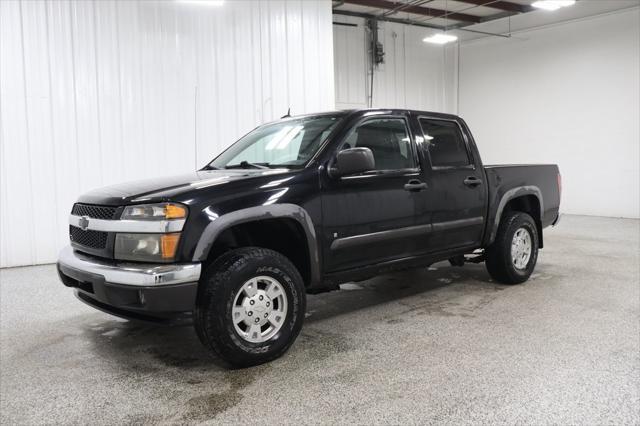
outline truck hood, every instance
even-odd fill
[[[123,205],[131,203],[158,202],[174,200],[178,197],[183,198],[193,191],[215,186],[225,186],[232,182],[284,174],[290,169],[227,169],[225,170],[205,170],[176,176],[153,178],[113,185],[90,191],[79,197],[78,202],[90,204],[111,205]]]

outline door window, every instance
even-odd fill
[[[465,142],[463,136],[457,123],[452,121],[427,119],[421,118],[419,121],[424,134],[426,144],[433,167],[463,167],[470,165],[470,160]]]
[[[341,149],[345,149],[357,147],[364,147],[368,148],[372,151],[375,161],[376,170],[398,170],[416,168],[416,163],[414,153],[412,148],[408,130],[405,119],[400,118],[382,118],[368,120],[355,127],[348,136],[343,144]]]

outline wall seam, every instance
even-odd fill
[[[31,163],[31,146],[30,133],[29,129],[30,125],[28,103],[28,95],[26,75],[26,62],[25,55],[24,32],[24,20],[22,2],[19,3],[20,25],[20,30],[21,54],[23,78],[24,109],[25,117],[25,128],[26,144],[28,159],[28,184],[29,188],[33,188],[32,170]],[[29,243],[31,258],[30,263],[37,263],[37,256],[34,244],[35,237],[33,233],[33,227],[29,227],[29,233],[31,236]],[[30,211],[31,220],[34,221],[34,211],[33,207],[35,204],[34,195],[33,191],[30,191],[29,198],[31,206]]]
[[[115,24],[116,32],[115,36],[116,44],[116,57],[118,73],[118,82],[119,124],[120,136],[119,134],[121,172],[125,172],[122,168],[123,164],[126,170],[126,164],[124,160],[125,145],[124,142],[124,130],[123,107],[122,84],[122,68],[121,61],[120,38],[120,21],[119,8],[118,6],[119,2],[115,2],[113,6],[115,10]]]
[[[94,69],[96,104],[97,134],[98,150],[102,156],[102,132],[101,119],[100,96],[100,85],[99,70],[100,66],[97,43],[97,28],[98,24],[95,0],[91,4],[93,14],[94,58]],[[104,180],[103,165],[100,161],[100,180],[102,185],[104,185]]]
[[[51,49],[50,40],[49,9],[50,6],[48,2],[44,2],[45,12],[45,23],[46,39],[47,61],[48,88],[49,100],[49,111],[51,142],[52,149],[55,150],[56,142],[55,137],[56,133],[55,128],[55,122],[53,114],[54,110],[53,105],[52,73],[51,68]],[[55,153],[54,152],[52,161],[54,184],[53,194],[54,196],[54,204],[57,206],[60,201],[58,188],[59,184],[58,169]],[[60,219],[59,216],[59,212],[56,208],[56,213],[54,216],[55,225],[54,240],[56,246],[61,246],[59,228]]]

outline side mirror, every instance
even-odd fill
[[[361,147],[356,147],[343,150],[338,152],[335,164],[331,171],[332,176],[337,177],[370,171],[375,169],[375,160],[372,152],[369,148]]]

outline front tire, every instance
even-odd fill
[[[248,247],[233,250],[222,255],[207,268],[201,282],[194,317],[196,331],[202,343],[221,359],[235,367],[247,367],[268,362],[283,355],[295,340],[301,329],[306,307],[306,295],[303,281],[296,267],[283,255],[272,250],[255,247]]]
[[[526,213],[514,211],[506,213],[500,222],[495,240],[486,250],[486,268],[493,279],[504,284],[518,284],[527,281],[536,266],[538,254],[538,233],[536,224],[532,217]]]

